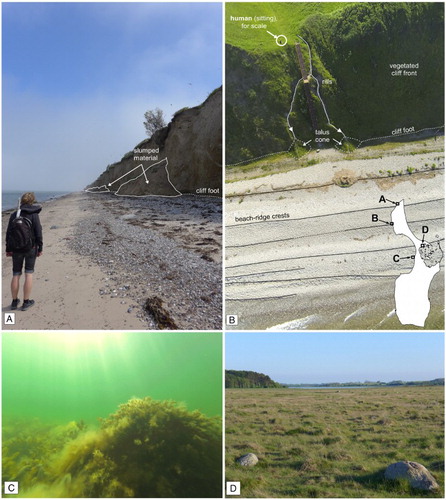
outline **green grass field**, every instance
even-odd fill
[[[299,389],[226,389],[226,481],[241,481],[241,497],[305,497],[310,498],[339,497],[414,497],[444,497],[444,387],[393,387],[389,388],[307,390]],[[435,494],[414,490],[403,482],[391,482],[384,479],[384,470],[390,464],[402,460],[417,461],[429,469],[441,487]],[[236,458],[251,452],[259,457],[257,466],[246,468],[235,463]]]
[[[280,51],[280,48],[269,36],[265,37],[265,30],[259,29],[241,29],[241,21],[231,21],[231,17],[250,17],[261,16],[276,17],[276,21],[268,24],[268,29],[273,30],[274,34],[278,35],[282,34],[289,37],[299,30],[302,23],[310,16],[318,13],[328,14],[346,7],[355,2],[299,2],[298,4],[290,2],[227,2],[225,6],[225,29],[226,43],[255,53],[272,52]],[[253,21],[248,24],[257,24]]]

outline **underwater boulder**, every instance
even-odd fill
[[[55,498],[154,498],[158,497],[179,498],[222,497],[222,418],[210,418],[197,411],[190,412],[184,407],[172,401],[156,401],[147,397],[142,399],[132,399],[118,407],[116,412],[101,420],[100,428],[87,428],[84,422],[72,422],[56,427],[38,422],[33,422],[27,426],[21,422],[15,422],[3,436],[3,476],[10,481],[20,479],[21,496]]]
[[[104,486],[109,484],[123,496],[144,497],[220,497],[222,478],[222,442],[221,419],[208,417],[197,411],[191,412],[171,401],[156,401],[149,398],[132,399],[119,407],[118,411],[102,421],[101,429],[103,441],[94,453],[85,469],[88,473],[86,489],[85,493],[93,497],[115,496],[117,491],[112,495],[104,494]],[[113,478],[113,485],[108,482]]]

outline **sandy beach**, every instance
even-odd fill
[[[407,221],[414,234],[421,239],[423,224],[429,227],[426,241],[439,241],[444,252],[444,155],[435,151],[411,155],[404,144],[398,150],[372,158],[347,159],[336,152],[322,151],[321,162],[316,165],[265,176],[235,179],[228,183],[225,213],[226,235],[226,314],[238,314],[238,329],[298,330],[303,329],[392,329],[415,328],[411,325],[402,326],[395,314],[394,286],[396,278],[411,271],[414,248],[408,237],[395,234],[390,224],[393,202],[404,200]],[[424,328],[441,329],[444,324],[444,258],[430,286],[429,295],[431,309]],[[382,194],[389,201],[378,203]],[[377,223],[372,220],[372,214],[379,216]],[[394,262],[394,254],[402,258]]]
[[[207,330],[221,329],[221,201],[216,198],[184,196],[176,198],[139,198],[119,197],[109,194],[94,194],[79,192],[43,203],[41,218],[44,240],[43,255],[36,260],[32,297],[36,304],[27,311],[16,310],[15,325],[2,326],[4,330],[66,330],[75,329],[108,330],[154,330],[158,329]],[[12,259],[3,255],[3,281],[2,296],[4,313],[10,311],[10,278],[12,274]],[[3,233],[5,233],[10,212],[3,212]],[[18,298],[23,299],[21,290]]]

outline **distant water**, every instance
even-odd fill
[[[374,386],[368,385],[370,386],[344,386],[338,387],[332,386],[328,387],[314,386],[307,386],[303,387],[289,386],[288,388],[292,389],[317,390],[327,390],[354,389],[358,389],[379,388],[389,388],[389,386]]]
[[[117,409],[118,405],[133,397],[150,397],[161,400],[170,399],[185,403],[189,410],[197,409],[210,416],[221,415],[221,372],[218,367],[221,362],[221,336],[202,333],[126,333],[103,332],[87,334],[82,332],[56,333],[32,333],[3,334],[2,356],[2,404],[3,416],[26,417],[62,422],[81,419],[90,422],[97,422],[98,417],[104,417]]]
[[[18,200],[22,195],[25,191],[2,191],[2,211],[18,207]],[[37,202],[41,202],[56,198],[69,193],[65,191],[34,191],[35,197],[36,195]]]

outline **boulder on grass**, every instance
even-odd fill
[[[437,489],[439,487],[433,476],[431,474],[424,466],[416,462],[406,461],[399,461],[388,466],[385,472],[385,478],[390,480],[401,479],[408,480],[410,485],[414,488],[429,491]]]
[[[249,453],[240,457],[236,460],[239,465],[246,466],[252,466],[256,465],[258,461],[258,457],[254,454],[253,453]]]

